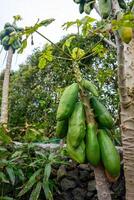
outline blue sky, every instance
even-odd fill
[[[12,16],[17,15],[21,15],[23,19],[22,21],[17,24],[22,27],[32,25],[36,22],[38,18],[41,20],[49,18],[55,18],[55,22],[54,22],[46,28],[44,28],[40,29],[41,32],[50,39],[54,42],[56,42],[62,38],[63,36],[67,34],[67,32],[62,30],[61,25],[68,21],[72,21],[78,18],[81,18],[85,16],[85,14],[80,15],[78,11],[78,5],[73,2],[73,0],[0,0],[1,1],[0,12],[0,30],[2,30],[5,23],[8,22],[12,22]],[[15,55],[13,59],[13,62],[12,69],[16,70],[17,69],[19,64],[24,62],[27,56],[31,54],[33,49],[37,47],[43,47],[46,41],[42,38],[36,34],[34,34],[34,46],[30,46],[30,41],[27,49],[26,49],[22,55]],[[5,65],[5,61],[3,65],[3,62],[5,54],[5,50],[0,55],[0,71],[2,70]],[[93,11],[91,14],[92,17],[97,17],[96,13]],[[75,32],[75,28],[71,28],[69,32]]]

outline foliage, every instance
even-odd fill
[[[47,136],[52,134],[53,136],[55,129],[55,119],[58,102],[64,87],[74,82],[74,78],[72,70],[72,61],[68,59],[64,59],[65,55],[56,48],[58,47],[47,46],[51,49],[53,56],[53,60],[46,66],[44,70],[40,70],[38,67],[40,58],[46,51],[46,47],[42,52],[39,48],[34,50],[33,54],[27,58],[25,64],[20,65],[19,71],[11,73],[11,77],[10,98],[9,97],[10,105],[9,117],[10,127],[18,126],[24,127],[26,121],[31,124],[40,125],[44,130],[44,135]],[[66,37],[58,43],[56,45],[60,47],[64,47],[65,53],[69,53],[67,45],[71,51],[77,47],[87,52],[91,52],[86,54],[84,59],[80,63],[80,68],[84,78],[91,80],[95,83],[98,88],[100,98],[111,112],[114,117],[116,118],[118,110],[118,102],[117,83],[116,70],[115,51],[111,48],[109,53],[106,49],[108,47],[102,42],[98,36],[92,36],[84,38],[79,35],[72,35]],[[70,43],[65,42],[70,40],[72,38]],[[95,45],[96,41],[99,46]],[[96,49],[94,52],[94,48]]]
[[[14,145],[9,145],[0,147],[0,170],[1,168],[0,177],[0,194],[2,199],[10,200],[10,195],[14,199],[23,199],[23,198],[31,200],[37,200],[41,195],[43,199],[45,196],[47,200],[53,200],[53,192],[56,188],[56,182],[54,182],[52,168],[53,168],[62,164],[66,164],[65,157],[63,158],[61,150],[56,150],[44,149],[33,144]]]

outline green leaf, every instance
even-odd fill
[[[7,167],[6,166],[6,170],[9,176],[10,180],[13,186],[15,183],[15,176],[13,168]]]
[[[30,199],[28,200],[37,200],[40,194],[41,189],[42,185],[41,181],[40,183],[39,181],[36,186],[33,190],[30,196]]]
[[[49,178],[51,173],[51,164],[49,163],[47,164],[46,164],[44,172],[44,177],[47,182]]]
[[[25,179],[24,173],[23,173],[22,169],[17,169],[15,172],[15,173],[21,181],[24,181]]]
[[[7,133],[4,127],[2,126],[0,126],[0,141],[1,141],[6,144],[12,143],[11,142],[12,140],[11,139],[7,134]]]
[[[6,176],[3,172],[0,172],[0,181],[4,182],[5,183],[9,183],[9,181]]]
[[[18,53],[21,53],[19,54],[23,53],[24,50],[27,46],[27,38],[22,41],[22,46],[21,47],[18,51]]]
[[[64,51],[65,47],[68,47],[69,48],[73,39],[77,37],[75,36],[70,36],[65,42],[66,43],[64,43],[62,48],[63,48]]]
[[[80,59],[81,58],[85,55],[85,51],[84,50],[77,47],[76,47],[72,50],[72,54],[71,55],[74,60]]]
[[[37,181],[37,177],[40,175],[41,171],[41,169],[38,170],[33,174],[25,185],[23,189],[19,192],[18,197],[22,196],[23,195],[28,192]]]
[[[13,198],[6,196],[0,196],[0,200],[15,200]]]
[[[53,196],[49,186],[49,182],[47,180],[47,183],[44,179],[43,181],[43,185],[42,186],[45,194],[46,200],[53,200]]]

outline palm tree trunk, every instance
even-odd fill
[[[9,86],[10,72],[12,60],[13,55],[13,51],[11,47],[10,47],[8,51],[6,66],[6,67],[4,75],[3,85],[2,92],[2,96],[1,111],[1,117],[0,121],[2,125],[3,124],[7,125],[8,121],[8,102],[9,90]]]

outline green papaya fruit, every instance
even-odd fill
[[[85,144],[83,140],[82,140],[80,144],[77,148],[73,148],[69,142],[67,138],[67,150],[71,158],[77,162],[82,164],[83,163],[85,162]]]
[[[118,152],[113,144],[111,140],[107,134],[105,130],[99,130],[98,135],[98,139],[100,147],[101,157],[103,163],[105,168],[109,174],[113,177],[118,177],[120,174],[120,157]]]
[[[85,118],[83,104],[81,102],[77,102],[75,105],[74,110],[69,120],[68,131],[67,136],[69,143],[70,141],[71,146],[75,148],[78,147],[82,140],[84,139],[85,135]]]
[[[67,135],[68,125],[68,120],[65,120],[61,121],[57,121],[56,130],[56,135],[57,137],[62,139],[63,138]]]
[[[81,15],[84,11],[84,2],[81,2],[79,6],[79,12]]]
[[[74,83],[72,84],[65,89],[61,97],[58,108],[57,113],[56,119],[59,121],[64,120],[70,117],[73,111],[74,107],[75,104],[78,98],[78,92],[79,88],[77,83]]]
[[[8,22],[6,24],[5,22],[4,29],[8,27],[9,27],[13,26]]]
[[[2,45],[4,46],[8,46],[10,38],[8,37],[10,36],[5,36],[2,40]]]
[[[100,149],[97,136],[97,130],[96,125],[91,123],[92,124],[88,124],[87,126],[86,141],[86,157],[89,162],[94,166],[98,166],[98,165],[100,161]]]
[[[84,0],[73,0],[75,3],[79,4]]]
[[[11,27],[6,27],[5,29],[6,35],[8,35],[16,30],[14,28],[10,26]]]
[[[112,7],[112,3],[111,0],[99,0],[99,10],[102,17],[103,18],[105,19],[108,18],[109,14],[110,15]]]
[[[6,35],[6,31],[4,30],[3,29],[0,33],[0,40],[2,40]]]
[[[9,45],[5,45],[3,46],[5,51],[8,51],[9,47]]]
[[[124,0],[118,0],[118,1],[120,8],[125,9],[127,8],[127,6]]]
[[[82,87],[90,92],[95,96],[99,96],[96,86],[90,81],[83,79],[81,82]]]
[[[95,116],[96,119],[98,123],[98,126],[105,128],[109,128],[108,129],[112,128],[112,127],[114,123],[113,119],[111,115],[104,105],[100,102],[99,101],[96,97],[91,97],[90,100],[91,106],[93,109]]]
[[[21,43],[19,39],[17,40],[15,40],[12,44],[12,48],[16,50],[20,48],[21,47]]]
[[[84,5],[84,12],[89,15],[92,9],[91,5],[93,4],[90,2],[86,3]]]

